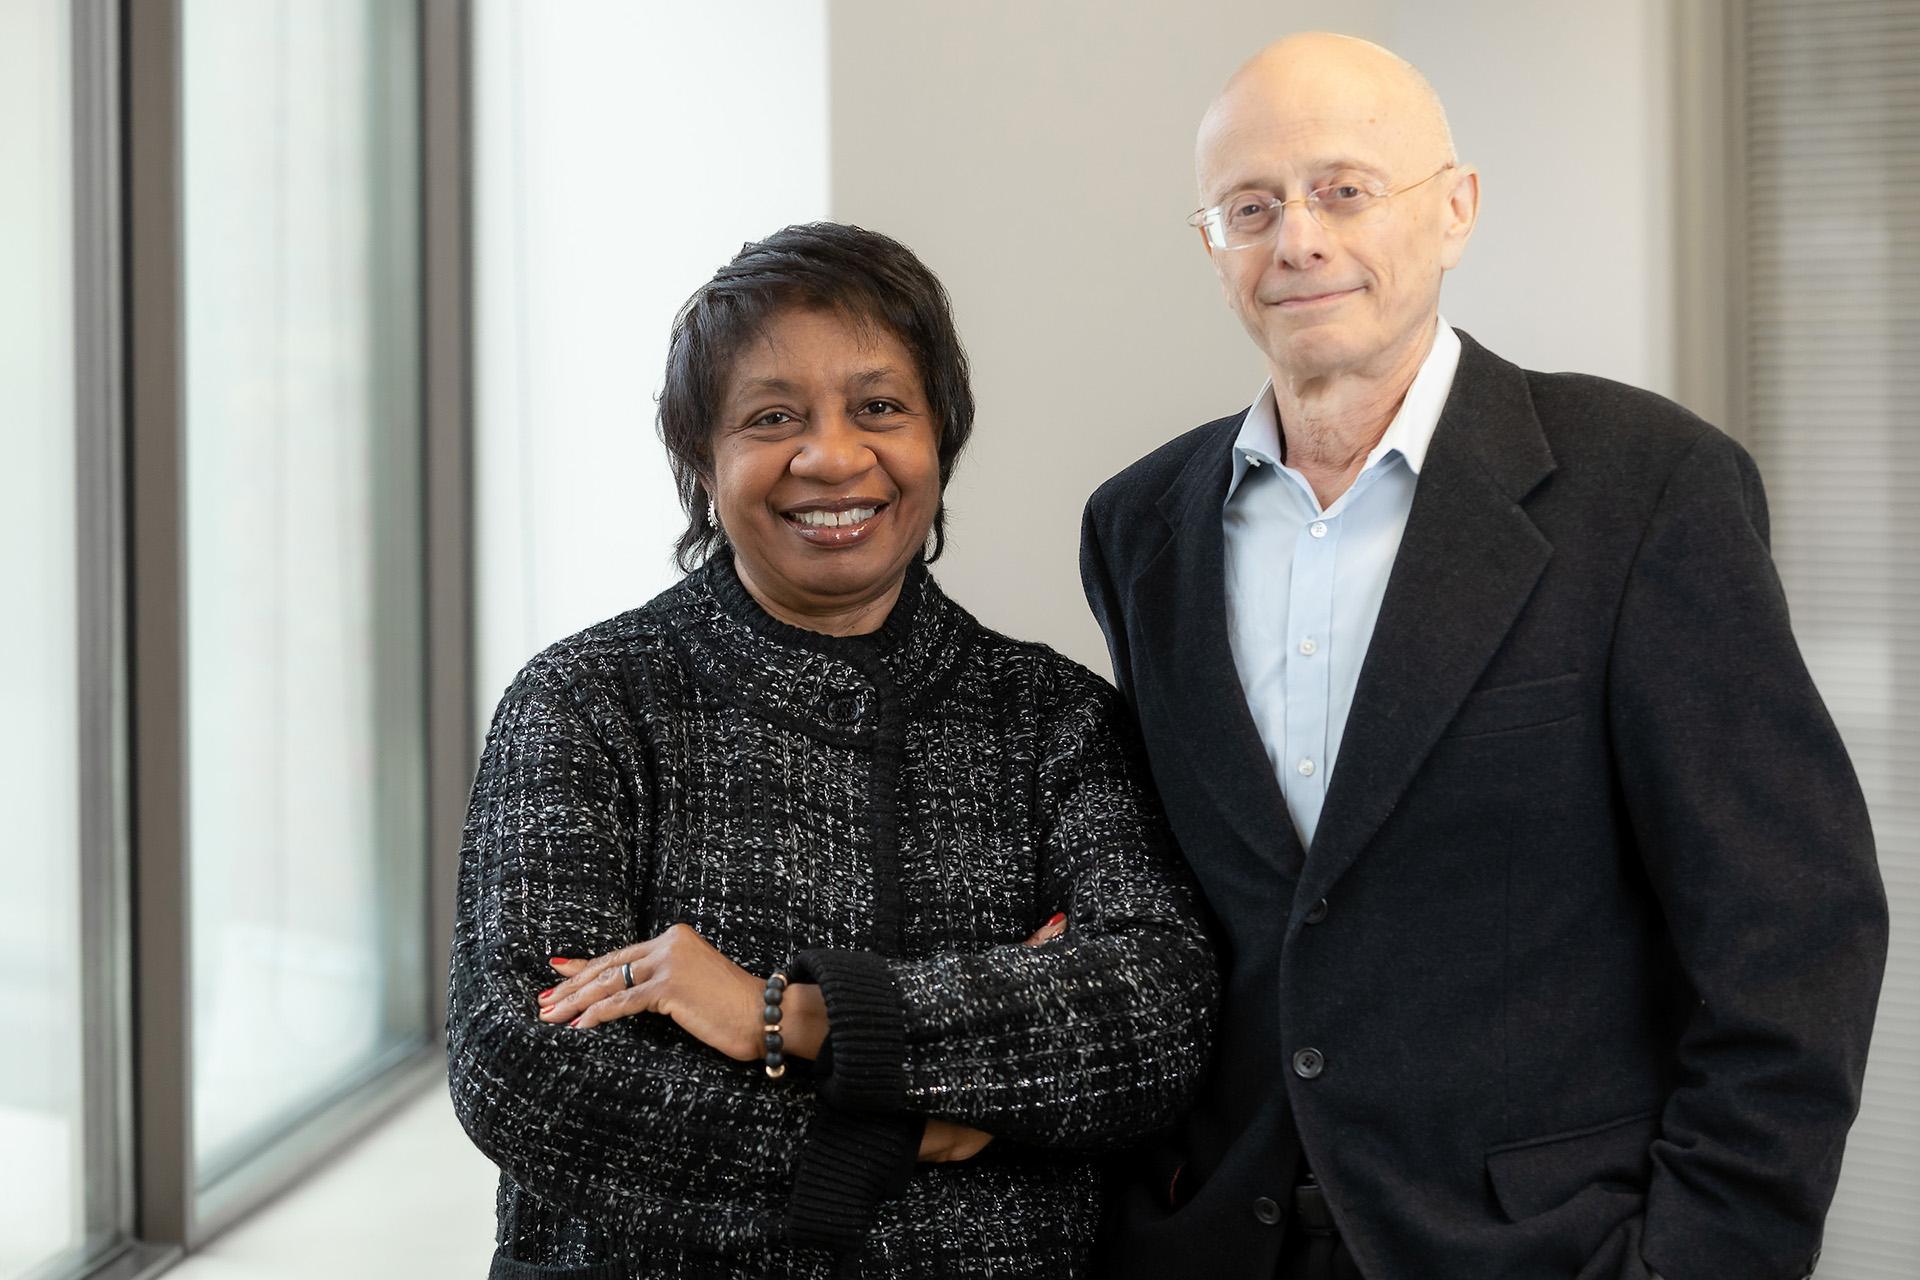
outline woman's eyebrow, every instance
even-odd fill
[[[863,389],[879,383],[891,381],[901,376],[899,371],[889,366],[860,371],[849,376],[845,384],[851,389]]]
[[[779,394],[791,394],[797,390],[797,385],[785,379],[771,376],[762,376],[742,381],[735,390],[735,396],[741,396],[763,392],[771,392]]]

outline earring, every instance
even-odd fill
[[[717,531],[721,528],[717,515],[717,509],[714,500],[710,497],[707,504],[707,521],[711,528]]]
[[[939,547],[939,537],[936,529],[930,527],[926,540],[923,546],[923,560],[930,561],[935,555]]]

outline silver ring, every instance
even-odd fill
[[[622,967],[624,987],[629,989],[634,985],[631,967],[631,962],[625,962]]]

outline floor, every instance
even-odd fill
[[[399,1278],[480,1280],[486,1273],[492,1249],[494,1169],[461,1132],[443,1087],[435,1087],[409,1104],[302,1184],[166,1273],[165,1280],[314,1280]]]

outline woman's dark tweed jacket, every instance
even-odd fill
[[[1100,1209],[1097,1152],[1167,1122],[1188,1098],[1206,1058],[1218,988],[1211,957],[1114,693],[1102,680],[1050,650],[984,629],[915,566],[887,623],[872,636],[834,639],[781,624],[756,606],[724,554],[648,604],[551,647],[526,666],[501,700],[479,770],[464,838],[451,984],[449,1059],[453,1104],[473,1140],[499,1167],[497,1277],[1083,1276]],[[641,1015],[583,1032],[536,1021],[536,993],[553,982],[548,956],[590,957],[653,935],[684,921],[751,973],[765,974],[802,952],[827,997],[831,1038],[822,1062],[776,1081],[699,1043],[662,1016]],[[997,1136],[980,1156],[961,1163],[914,1164],[918,1133],[926,1115],[960,1120]],[[1070,915],[1065,937],[1035,948],[1021,941],[1058,909]]]

